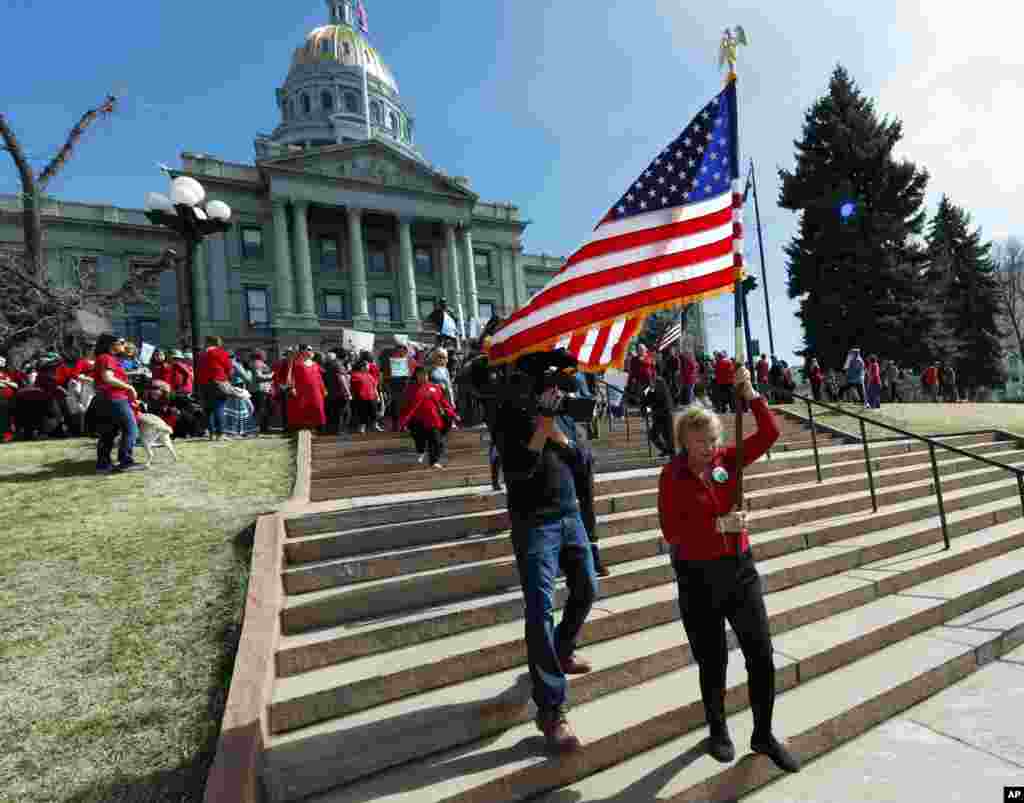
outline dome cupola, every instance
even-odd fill
[[[328,22],[307,34],[304,43],[294,51],[287,79],[276,95],[282,121],[271,136],[257,137],[257,157],[267,158],[291,145],[314,147],[380,138],[423,161],[414,144],[412,119],[399,94],[398,85],[391,71],[368,39],[368,16],[363,0],[327,0]]]

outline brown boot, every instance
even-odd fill
[[[539,711],[535,720],[538,728],[544,735],[547,749],[554,753],[564,753],[576,751],[581,747],[580,741],[573,731],[567,720],[564,710],[560,708],[556,708],[545,711]]]
[[[564,674],[571,675],[585,674],[592,671],[592,664],[583,657],[573,655],[565,658],[560,657],[559,661]]]

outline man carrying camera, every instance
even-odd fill
[[[514,400],[502,403],[495,433],[504,468],[513,545],[524,596],[526,641],[534,701],[538,709],[535,723],[543,733],[549,750],[563,752],[579,749],[580,742],[567,721],[567,675],[590,672],[590,664],[575,654],[577,639],[599,589],[590,537],[595,525],[591,455],[587,447],[571,441],[555,419],[565,413],[565,391],[546,383],[542,370],[534,387],[546,388],[530,408]],[[555,582],[561,568],[569,593],[559,625],[554,627]]]

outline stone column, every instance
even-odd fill
[[[522,265],[521,256],[522,246],[514,246],[511,251],[512,270],[516,292],[516,303],[518,307],[525,305],[528,297],[528,293],[526,287],[524,271]]]
[[[462,229],[462,247],[464,255],[466,286],[467,326],[470,319],[479,318],[479,305],[475,271],[475,262],[470,224],[465,224]]]
[[[294,201],[293,207],[294,248],[297,292],[297,312],[303,315],[316,316],[312,273],[310,247],[307,222],[308,202],[304,201]]]
[[[276,296],[275,311],[284,314],[291,314],[294,310],[293,290],[294,282],[286,209],[286,202],[282,199],[272,200],[275,258]]]
[[[348,233],[352,291],[353,304],[352,305],[353,325],[368,325],[370,321],[368,306],[368,291],[362,227],[362,210],[355,207],[347,207]]]
[[[407,328],[412,332],[418,331],[419,325],[419,316],[415,266],[411,229],[412,219],[408,217],[400,217],[399,224],[400,268],[402,299],[402,305],[405,309],[404,316]]]
[[[509,248],[501,248],[498,252],[500,263],[500,272],[502,287],[502,298],[506,316],[517,308],[515,280],[512,252]]]
[[[458,324],[465,321],[464,307],[461,290],[461,283],[459,275],[459,259],[456,239],[455,224],[445,221],[444,226],[447,256],[447,268],[449,292],[448,294],[449,308]]]

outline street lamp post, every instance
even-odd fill
[[[191,177],[179,176],[171,182],[170,197],[154,192],[147,193],[145,201],[145,215],[152,223],[169,228],[181,237],[185,244],[184,276],[178,274],[179,316],[183,327],[188,325],[191,331],[191,348],[196,356],[202,345],[193,266],[197,249],[204,238],[212,234],[230,231],[231,208],[219,200],[210,200],[203,206],[205,191],[201,184]]]

